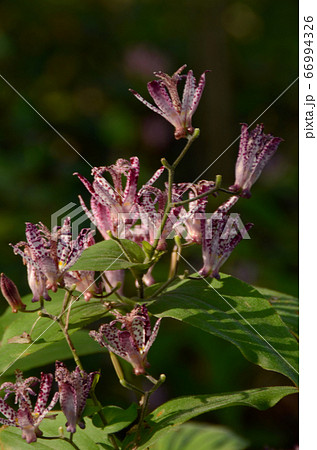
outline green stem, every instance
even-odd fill
[[[194,140],[198,138],[200,133],[200,131],[197,127],[194,131],[194,132],[188,139],[188,141],[186,145],[180,154],[174,162],[172,166],[173,168],[174,170],[183,158],[187,152]]]
[[[227,189],[221,188],[218,189],[218,190],[225,193],[229,194],[233,196],[239,196],[240,194],[240,192],[233,192]]]
[[[160,386],[166,379],[166,376],[163,374],[161,374],[159,380],[155,380],[154,378],[147,374],[146,378],[150,380],[154,385],[151,390],[145,392],[141,399],[140,403],[141,405],[141,410],[135,438],[134,442],[136,446],[140,438],[142,427],[147,410],[148,405],[151,394],[157,390]]]
[[[136,262],[131,257],[120,239],[114,236],[111,232],[112,231],[108,231],[107,233],[111,239],[115,241],[118,245],[129,262],[134,263]],[[138,283],[138,295],[140,299],[144,298],[144,289],[143,285],[142,276],[137,275],[132,266],[130,270],[135,279]]]
[[[154,241],[150,257],[152,258],[158,245],[164,229],[170,211],[173,206],[172,199],[172,190],[173,186],[175,169],[183,158],[194,141],[198,137],[200,132],[198,128],[194,130],[194,133],[188,139],[187,143],[184,148],[180,154],[171,166],[164,157],[161,161],[164,166],[168,171],[168,196],[166,206],[164,212],[163,218],[158,231],[157,236]]]
[[[72,437],[70,438],[58,436],[54,437],[56,436],[49,437],[51,436],[38,436],[38,438],[46,440],[54,440],[56,439],[63,440],[69,443],[74,448],[77,450],[80,450],[80,448],[73,442]]]
[[[41,307],[38,308],[33,310],[19,310],[19,312],[26,313],[33,313],[41,310]]]
[[[66,328],[66,326],[63,326],[61,322],[59,320],[58,322],[66,340],[68,345],[70,349],[76,364],[83,372],[83,366],[77,353],[73,343],[68,333],[68,331]]]
[[[101,299],[107,298],[108,297],[115,293],[119,288],[120,290],[121,284],[122,286],[121,282],[118,282],[115,287],[111,288],[111,291],[107,293],[103,294],[94,294],[94,298]]]
[[[30,330],[29,335],[31,337],[33,331],[38,321],[40,320],[41,316],[37,317],[37,318],[33,324]]]
[[[136,436],[134,442],[136,445],[137,447],[137,444],[140,438],[141,431],[148,405],[150,395],[151,395],[149,391],[147,392],[145,392],[141,399],[140,404],[141,402],[141,410],[139,420],[137,427]]]
[[[102,278],[105,282],[110,288],[114,293],[119,300],[123,303],[126,303],[123,300],[122,296],[116,291],[114,287],[113,287],[105,274],[105,270],[102,274]]]
[[[112,364],[113,364],[115,371],[121,385],[126,388],[135,392],[143,395],[144,391],[141,390],[137,387],[131,384],[125,380],[123,372],[119,362],[118,359],[114,353],[110,352],[109,352]]]
[[[122,380],[120,380],[120,384],[125,388],[142,395],[144,395],[144,391],[135,386],[128,382],[124,379]]]
[[[147,298],[147,301],[149,301],[153,299],[155,299],[155,297],[162,292],[174,281],[179,277],[175,275],[174,277],[169,279],[160,286],[151,296]]]
[[[222,177],[221,175],[217,175],[216,177],[215,186],[209,190],[203,193],[196,196],[182,201],[176,202],[173,203],[172,206],[173,207],[181,206],[192,202],[205,197],[220,190],[222,191],[226,191],[220,188],[222,179]],[[229,192],[231,191],[227,191],[225,192]],[[231,194],[233,195],[232,191]]]
[[[140,299],[144,299],[144,285],[142,277],[140,277],[137,279],[138,287],[138,296]]]
[[[167,278],[171,279],[175,277],[177,273],[180,258],[181,254],[182,248],[181,238],[179,236],[175,236],[174,241],[175,241],[175,245],[172,251],[171,256],[171,261],[170,266],[169,277]]]

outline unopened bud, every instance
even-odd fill
[[[2,294],[12,308],[12,312],[15,313],[19,311],[17,310],[23,310],[27,307],[26,306],[22,301],[20,295],[16,286],[11,279],[10,279],[3,273],[1,273],[1,278],[0,282],[1,290]]]

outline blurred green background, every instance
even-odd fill
[[[0,73],[59,131],[92,166],[109,165],[120,157],[140,156],[142,170],[140,182],[146,181],[159,166],[161,157],[175,158],[184,143],[173,141],[173,127],[137,101],[128,90],[131,86],[149,100],[145,84],[153,78],[153,71],[162,70],[171,74],[185,62],[197,77],[208,68],[206,89],[192,123],[201,129],[201,136],[183,162],[176,177],[178,181],[192,181],[224,151],[239,134],[241,122],[252,123],[297,77],[297,2],[288,0],[230,1],[210,0],[180,1],[120,0],[111,1],[35,0],[28,2],[3,0],[0,5]],[[0,78],[0,197],[1,219],[0,224],[1,270],[14,280],[23,294],[28,292],[25,269],[7,244],[24,240],[25,221],[51,223],[51,214],[71,202],[78,204],[78,193],[88,199],[85,189],[72,173],[77,172],[90,177],[90,166],[52,130],[4,81]],[[253,189],[253,197],[238,204],[235,208],[245,222],[254,222],[250,240],[243,241],[224,267],[224,271],[255,285],[263,286],[297,295],[297,193],[298,87],[296,82],[258,121],[264,123],[266,131],[285,140]],[[184,326],[167,321],[150,355],[154,371],[167,373],[168,380],[161,395],[167,397],[197,392],[212,393],[282,383],[278,376],[249,365],[231,345]],[[205,419],[217,423],[224,423],[251,440],[254,448],[292,448],[296,443],[296,405],[293,398],[284,400],[271,411],[262,413],[236,408],[211,414]],[[222,174],[224,187],[234,182],[234,168],[238,147],[236,142],[202,176],[213,180],[216,174]],[[201,267],[200,251],[196,249],[185,254],[197,268]],[[126,394],[119,385],[117,394],[127,403]],[[175,333],[182,333],[182,343],[174,339]],[[114,389],[106,388],[105,393],[113,396]],[[156,270],[158,280],[165,272]],[[96,360],[87,360],[93,368]],[[109,378],[113,376],[109,366]]]

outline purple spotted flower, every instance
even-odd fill
[[[208,196],[193,201],[188,204],[188,209],[182,206],[179,214],[178,221],[174,224],[174,228],[178,234],[183,235],[188,243],[194,243],[201,244],[202,240],[201,221],[205,219],[205,213],[208,200]],[[191,199],[208,191],[214,187],[215,183],[211,181],[202,180],[195,184],[189,183],[183,183],[179,185],[180,189],[183,188],[182,197],[188,192],[188,198]]]
[[[109,230],[114,236],[128,238],[140,244],[143,240],[147,240],[148,230],[138,225],[133,228],[137,220],[140,216],[139,205],[139,199],[143,188],[152,186],[162,173],[164,171],[164,167],[159,168],[138,193],[137,187],[139,172],[139,159],[136,157],[131,157],[129,161],[124,159],[120,159],[113,165],[105,167],[95,167],[92,171],[94,178],[92,183],[78,173],[74,174],[80,179],[91,195],[90,205],[91,209],[89,210],[80,195],[79,197],[82,207],[89,219],[98,229],[105,240],[109,239]],[[106,276],[112,279],[114,286],[118,280],[123,281],[124,275],[124,271],[106,271]],[[113,186],[102,176],[106,171],[112,176]],[[127,181],[123,184],[124,177]]]
[[[4,296],[8,303],[11,307],[13,313],[17,313],[19,310],[23,310],[27,307],[26,306],[22,301],[18,290],[16,286],[11,279],[7,277],[4,273],[1,273],[0,284],[2,295]]]
[[[90,204],[91,208],[90,212],[79,195],[80,202],[84,211],[92,223],[97,227],[104,239],[109,239],[108,231],[111,231],[114,236],[121,237],[123,232],[125,237],[129,237],[129,231],[137,219],[138,215],[137,199],[138,197],[137,186],[139,174],[139,159],[131,156],[130,161],[123,159],[118,159],[114,165],[102,167],[97,167],[93,168],[92,172],[94,179],[92,184],[80,174],[75,173],[87,189],[91,195]],[[164,167],[161,167],[145,185],[152,185],[163,172]],[[113,181],[113,186],[102,176],[106,172],[110,173]],[[122,177],[127,179],[124,187],[122,183]]]
[[[160,230],[168,196],[167,184],[164,191],[150,185],[145,185],[140,190],[138,194],[138,208],[141,225],[139,228],[135,227],[132,231],[134,241],[140,241],[144,240],[148,242],[152,245],[157,237]],[[181,207],[173,207],[170,211],[161,234],[159,237],[158,250],[166,250],[166,239],[173,229],[174,225],[181,210]],[[181,195],[184,189],[182,185],[180,189],[175,183],[172,188],[172,201],[176,202],[181,200]]]
[[[2,384],[0,390],[3,388],[6,394],[4,399],[0,398],[0,411],[5,417],[0,417],[0,423],[5,425],[19,427],[22,431],[22,437],[27,443],[36,442],[38,436],[42,435],[39,425],[44,418],[55,418],[56,415],[46,416],[58,401],[59,393],[55,393],[48,407],[46,407],[50,393],[53,379],[53,375],[41,373],[41,381],[35,377],[31,377],[24,380],[21,371],[16,370],[16,383],[7,382]],[[34,409],[31,402],[30,395],[36,395],[31,386],[40,381],[40,387]],[[6,398],[12,393],[15,393],[15,403],[18,404],[18,411],[14,409],[5,402]]]
[[[68,432],[75,433],[76,429],[76,425],[83,429],[85,428],[85,424],[81,417],[83,411],[95,376],[97,372],[92,372],[88,374],[84,371],[82,371],[77,367],[73,372],[69,372],[63,363],[57,360],[56,363],[55,378],[58,384],[59,392],[59,401],[63,412],[67,420],[66,425]]]
[[[239,242],[247,235],[247,231],[254,225],[250,223],[243,226],[239,221],[239,216],[235,215],[234,220],[227,214],[230,208],[236,203],[239,198],[238,196],[232,196],[229,200],[219,207],[211,217],[201,221],[202,233],[202,251],[204,264],[202,268],[199,272],[203,277],[209,276],[219,279],[219,271],[221,266],[223,265]],[[242,227],[239,228],[240,223]]]
[[[198,106],[205,84],[205,71],[201,76],[198,84],[196,87],[196,80],[191,69],[187,75],[180,75],[187,65],[183,65],[171,76],[160,71],[153,74],[160,80],[155,80],[148,83],[147,88],[156,105],[154,106],[141,97],[138,93],[131,89],[130,90],[138,99],[153,111],[159,114],[163,117],[175,127],[174,135],[176,139],[187,138],[193,134],[194,130],[192,123],[192,117]],[[186,78],[182,99],[182,102],[179,96],[177,87],[179,82],[182,78]]]
[[[94,280],[95,276],[95,272],[86,270],[80,270],[78,271],[69,271],[64,274],[63,279],[66,287],[70,288],[74,285],[76,286],[76,290],[83,293],[85,301],[89,301],[93,297],[95,293],[100,293],[100,288],[96,284]],[[89,232],[83,242],[83,250],[95,244],[95,241],[93,237],[92,232]]]
[[[235,183],[229,189],[233,192],[237,192],[242,189],[241,197],[249,198],[251,195],[250,189],[260,175],[263,169],[275,152],[282,139],[271,135],[267,135],[263,133],[263,124],[257,126],[249,133],[247,124],[242,124],[239,151],[235,169]]]
[[[4,390],[5,394],[4,400],[6,400],[11,393],[15,393],[15,404],[22,400],[29,402],[29,395],[36,395],[36,393],[32,390],[31,386],[38,383],[39,379],[36,377],[30,377],[24,380],[22,371],[16,369],[15,373],[16,377],[16,383],[8,382],[3,383],[0,387],[0,390]]]
[[[102,324],[98,331],[91,331],[89,334],[101,345],[129,362],[132,366],[136,375],[145,374],[145,367],[149,367],[147,360],[147,354],[157,335],[161,318],[158,319],[152,331],[148,313],[145,305],[140,306],[138,304],[132,311],[124,316],[116,312],[116,319],[109,324]],[[121,329],[116,326],[121,324]]]
[[[28,277],[28,282],[33,294],[33,302],[38,301],[42,297],[46,300],[50,300],[47,290],[51,289],[55,293],[59,283],[64,283],[64,276],[71,267],[78,259],[84,249],[88,246],[92,238],[90,229],[83,229],[75,240],[72,239],[70,218],[66,218],[61,227],[56,227],[51,231],[41,223],[36,225],[31,223],[26,223],[26,242],[20,242],[16,245],[12,245],[15,254],[19,254],[27,265]]]

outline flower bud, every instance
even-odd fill
[[[12,308],[12,312],[15,313],[19,311],[17,310],[23,310],[27,307],[26,306],[22,301],[20,295],[16,286],[11,279],[10,279],[3,273],[1,273],[1,278],[0,282],[1,290],[2,294]]]

